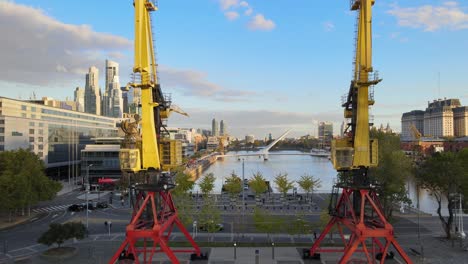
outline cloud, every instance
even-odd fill
[[[326,21],[322,23],[322,25],[324,29],[326,32],[330,32],[334,30],[335,28],[335,26],[333,22],[329,21]]]
[[[55,82],[68,81],[75,78],[91,65],[101,64],[107,52],[117,52],[131,49],[133,43],[125,38],[109,34],[96,32],[88,25],[74,25],[61,22],[47,15],[42,10],[11,2],[0,1],[0,33],[3,37],[0,43],[0,80],[4,81],[40,85],[47,85]]]
[[[261,14],[256,14],[249,23],[248,26],[249,29],[254,30],[258,30],[269,31],[273,30],[276,26],[276,25],[272,20],[268,19],[267,19]]]
[[[239,90],[232,90],[209,81],[206,73],[192,70],[184,70],[161,66],[159,69],[159,74],[165,88],[172,88],[182,93],[187,96],[191,96],[202,97],[206,99],[220,100],[230,102],[242,100],[245,101],[248,96],[256,95],[254,92]]]
[[[235,7],[239,5],[239,0],[220,0],[220,4],[222,9],[225,10],[227,10],[233,7]]]
[[[419,28],[429,32],[444,29],[455,30],[468,29],[468,13],[465,13],[460,7],[457,2],[447,1],[440,6],[427,5],[416,7],[402,8],[396,5],[390,10],[387,13],[396,17],[399,25],[404,27]]]
[[[238,15],[240,14],[234,11],[227,11],[229,12],[225,12],[225,15],[228,20],[233,21],[239,18],[240,15]]]
[[[254,9],[247,1],[233,0],[219,0],[220,7],[224,12],[225,17],[229,20],[232,21],[236,20],[240,18],[240,14],[243,14],[243,16],[248,17],[252,16],[254,13]],[[264,15],[260,13],[255,14],[252,18],[247,25],[248,28],[252,30],[258,30],[269,31],[273,30],[276,26],[276,25],[272,19],[266,19]]]

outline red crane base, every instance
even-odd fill
[[[395,239],[393,227],[385,218],[382,212],[378,198],[374,190],[344,188],[336,206],[334,215],[318,238],[314,243],[310,250],[310,256],[315,256],[321,252],[327,253],[338,252],[344,253],[338,263],[342,264],[356,262],[354,261],[362,262],[362,260],[352,260],[354,252],[359,252],[364,255],[368,263],[374,263],[373,259],[380,255],[380,263],[384,264],[391,245],[393,246],[407,264],[411,264],[412,260],[407,255]],[[335,225],[340,237],[344,245],[344,249],[338,248],[320,248],[320,244]],[[355,212],[351,198],[356,191],[360,199],[360,212]],[[351,234],[348,240],[343,233],[343,228],[348,228]]]
[[[137,198],[135,210],[131,222],[126,228],[126,238],[108,264],[113,264],[122,259],[130,259],[139,264],[142,257],[142,263],[152,263],[154,254],[157,253],[165,253],[172,263],[180,263],[174,253],[195,253],[199,258],[201,254],[200,249],[188,232],[177,216],[177,212],[172,199],[172,195],[167,191],[159,191],[153,192],[140,192]],[[192,245],[193,249],[183,250],[174,250],[169,247],[168,240],[174,227],[175,224]],[[141,214],[146,213],[150,212],[152,219],[144,219]]]

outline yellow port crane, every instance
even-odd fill
[[[381,81],[372,64],[372,10],[375,0],[350,0],[351,11],[357,11],[356,47],[354,65],[354,73],[348,93],[342,105],[344,109],[344,117],[349,120],[344,138],[332,140],[331,160],[335,169],[340,172],[340,177],[332,193],[329,208],[331,219],[323,231],[310,249],[304,249],[304,258],[320,258],[320,253],[343,252],[342,256],[338,263],[343,264],[348,263],[356,252],[361,252],[368,263],[373,263],[376,258],[383,264],[386,259],[395,257],[393,253],[388,251],[391,245],[395,248],[406,263],[413,263],[406,254],[395,239],[393,227],[386,219],[378,199],[376,184],[369,179],[368,168],[378,166],[378,142],[370,138],[370,124],[369,107],[374,104],[373,87]],[[344,246],[342,249],[333,248],[321,248],[320,245],[325,237],[335,226],[339,232]],[[348,229],[351,235],[347,239],[342,229]],[[343,190],[339,197],[339,189]],[[370,243],[373,247],[369,248]]]
[[[150,13],[158,9],[156,2],[149,0],[134,0],[135,16],[134,65],[133,69],[135,81],[127,85],[141,90],[141,118],[136,114],[134,122],[124,121],[121,126],[126,135],[119,154],[121,169],[124,177],[128,177],[132,187],[130,193],[132,199],[133,213],[131,221],[126,228],[126,238],[108,263],[115,263],[120,260],[131,260],[137,263],[152,263],[154,254],[160,252],[165,253],[172,263],[180,263],[174,253],[179,252],[192,253],[192,259],[207,257],[202,255],[199,248],[178,218],[177,211],[170,190],[175,187],[173,180],[173,173],[163,171],[164,165],[162,161],[161,148],[177,144],[165,144],[161,138],[161,129],[164,129],[163,120],[168,118],[171,111],[187,114],[178,108],[171,107],[171,101],[163,95],[157,76],[157,67],[153,44],[153,39]],[[168,241],[175,226],[183,233],[193,248],[187,249],[171,249]]]

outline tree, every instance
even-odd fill
[[[253,192],[254,192],[256,199],[256,203],[258,204],[261,202],[259,201],[260,197],[258,197],[268,191],[268,186],[265,179],[261,173],[262,172],[257,172],[253,174],[253,176],[249,181],[249,185]]]
[[[218,231],[219,231],[220,227],[219,225],[221,222],[221,217],[219,209],[215,206],[214,201],[210,200],[208,200],[204,202],[204,203],[199,216],[199,226],[203,226],[206,231],[210,233],[214,233]]]
[[[234,204],[242,190],[243,186],[242,184],[242,180],[236,175],[234,171],[231,174],[231,176],[226,178],[226,182],[224,186],[224,187],[229,194],[231,198],[231,205],[235,205]]]
[[[31,207],[41,201],[52,199],[61,188],[61,184],[48,178],[45,174],[45,166],[42,160],[35,154],[27,150],[19,149],[19,150],[0,152],[0,191],[3,197],[0,198],[0,209],[7,210],[10,215],[10,221],[12,211],[21,208],[23,212],[27,208],[29,213]]]
[[[86,227],[80,222],[71,222],[63,224],[55,223],[49,224],[49,230],[42,234],[40,238],[38,239],[38,243],[44,244],[50,246],[53,244],[57,244],[59,248],[66,240],[73,238],[79,239],[79,240],[83,239],[86,233]]]
[[[318,224],[318,228],[323,231],[329,222],[330,222],[331,218],[329,211],[326,209],[325,209],[321,211]],[[330,230],[329,233],[331,241],[333,238],[333,232],[337,231],[338,227],[337,229],[336,223]]]
[[[310,234],[311,230],[311,227],[308,221],[305,219],[305,215],[302,213],[299,214],[294,216],[294,220],[292,220],[288,226],[288,233],[291,235],[296,235],[300,236],[302,234]]]
[[[447,238],[450,240],[453,221],[453,217],[455,206],[455,199],[457,194],[466,192],[466,179],[467,173],[462,163],[466,154],[463,152],[457,154],[449,152],[444,152],[440,153],[436,153],[431,157],[422,163],[421,169],[417,175],[417,179],[421,187],[427,189],[435,198],[438,205],[437,212],[438,215]],[[448,217],[443,217],[441,211],[443,198],[447,199]]]
[[[193,188],[195,184],[189,174],[185,174],[180,170],[175,174],[175,179],[176,187],[171,191],[174,195],[174,200],[177,206],[178,210],[178,214],[179,218],[184,225],[191,225],[193,221],[193,211],[194,203],[189,193]]]
[[[277,189],[282,195],[282,199],[284,199],[289,191],[294,188],[294,181],[290,181],[287,176],[289,175],[286,173],[282,174],[280,173],[275,177],[274,181],[277,187]]]
[[[193,188],[195,184],[190,175],[180,171],[176,173],[175,178],[175,182],[176,186],[172,191],[173,194],[177,196],[180,195],[188,194]]]
[[[260,208],[255,208],[254,210],[253,217],[254,223],[256,230],[260,232],[267,233],[267,235],[269,235],[273,233],[281,233],[282,230],[284,226],[284,221],[285,220],[280,217],[271,215],[270,212]]]
[[[206,197],[213,191],[214,187],[215,178],[213,173],[208,173],[210,174],[206,174],[201,180],[199,184],[200,189],[205,198]]]
[[[400,148],[400,141],[399,136],[391,133],[385,133],[372,128],[371,133],[371,137],[378,139],[379,145],[379,163],[377,167],[369,169],[369,177],[372,182],[376,182],[378,186],[377,191],[379,195],[379,199],[382,205],[384,213],[387,219],[392,218],[393,209],[395,204],[410,204],[411,200],[407,197],[406,183],[408,179],[414,177],[414,168],[411,158],[407,157]]]
[[[302,178],[298,181],[297,182],[300,187],[306,192],[306,197],[307,201],[309,197],[309,194],[313,192],[314,189],[322,187],[321,186],[321,181],[320,179],[316,179],[311,175],[306,174],[300,177]]]

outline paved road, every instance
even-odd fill
[[[37,217],[33,219],[28,223],[6,230],[0,231],[0,252],[8,252],[9,256],[3,255],[4,258],[22,256],[34,254],[47,248],[36,243],[38,237],[48,229],[48,225],[53,222],[79,221],[86,222],[86,212],[72,213],[64,210],[68,204],[84,202],[79,198],[84,193],[76,191],[59,197],[52,201],[40,204],[36,209],[41,210]],[[397,217],[394,226],[398,237],[405,249],[413,248],[420,249],[419,243],[417,238],[419,233],[425,246],[427,254],[432,253],[433,247],[452,247],[445,242],[434,238],[444,235],[438,217],[419,217],[420,228],[418,230],[418,218],[414,215],[406,215],[402,217]],[[129,221],[131,211],[126,203],[123,207],[115,198],[112,208],[93,211],[89,212],[89,222],[90,238],[84,242],[105,241],[123,241],[125,227]],[[271,236],[264,234],[255,234],[255,229],[253,224],[245,226],[243,231],[239,233],[239,211],[228,208],[224,209],[224,202],[219,205],[222,214],[222,218],[225,228],[222,232],[215,234],[198,233],[196,241],[240,242],[268,242]],[[284,206],[280,209],[276,206],[274,211],[270,205],[269,211],[273,214],[280,215],[296,215],[300,210],[309,223],[315,223],[319,221],[320,209],[310,208],[301,211],[298,207],[290,206],[289,210]],[[289,243],[295,242],[312,243],[312,235],[296,237],[285,234],[273,235],[273,241]],[[253,223],[251,208],[256,201],[249,200],[244,222]],[[107,234],[108,230],[104,224],[105,221],[112,221],[111,237]],[[172,239],[177,242],[185,240],[181,235],[176,233]],[[313,199],[321,206],[325,205],[325,200],[317,197]],[[44,208],[58,208],[62,211],[44,210]],[[104,200],[109,198],[104,194],[100,197]],[[468,227],[468,218],[464,223]],[[192,226],[187,229],[192,232]]]

